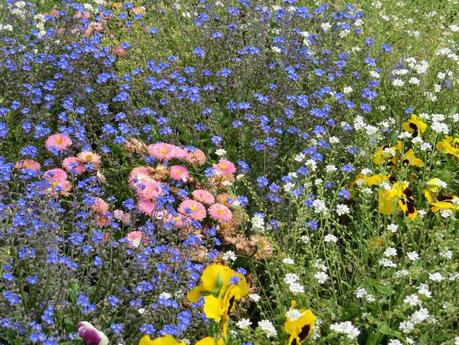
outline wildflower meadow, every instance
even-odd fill
[[[328,345],[459,345],[459,0],[272,0],[0,0],[0,345]]]

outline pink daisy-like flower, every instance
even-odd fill
[[[71,190],[72,190],[72,186],[70,182],[66,180],[52,181],[50,179],[51,186],[45,191],[48,193],[52,195],[63,194],[61,195],[68,196]]]
[[[165,143],[156,143],[148,146],[148,150],[151,156],[159,160],[168,161],[174,159],[182,159],[186,156],[186,152],[184,150],[177,146]]]
[[[155,180],[151,179],[147,179],[138,182],[135,184],[135,188],[141,198],[151,200],[155,199],[161,195],[162,191],[161,184]]]
[[[137,207],[140,212],[146,215],[151,216],[152,216],[156,208],[155,203],[150,200],[146,199],[140,199],[137,204]]]
[[[195,164],[201,166],[205,164],[206,160],[206,156],[204,152],[202,150],[198,149],[188,149],[186,152],[185,160],[189,163],[191,164]]]
[[[101,162],[101,156],[91,151],[82,151],[84,152],[80,152],[77,156],[78,159],[83,163],[91,164],[93,168],[97,170],[100,168]]]
[[[236,172],[236,168],[234,164],[230,161],[222,159],[218,163],[213,165],[213,168],[217,170],[219,174],[223,175],[224,176],[229,176]]]
[[[141,181],[147,181],[151,179],[152,175],[152,169],[149,167],[140,166],[142,167],[137,167],[132,170],[129,176],[129,184],[131,184],[134,188],[136,184]]]
[[[142,242],[143,234],[141,231],[131,231],[133,232],[129,232],[126,237],[128,242],[128,246],[131,248],[138,248]]]
[[[177,180],[185,182],[189,179],[190,175],[187,168],[184,167],[179,165],[173,165],[175,166],[171,166],[169,174],[170,174],[171,179]]]
[[[220,222],[225,223],[231,221],[233,216],[231,210],[226,206],[222,204],[217,203],[212,205],[209,209],[209,213],[212,218],[219,221]]]
[[[41,168],[41,167],[40,163],[36,162],[35,160],[27,159],[25,160],[21,160],[17,162],[16,161],[15,168],[18,169],[26,169],[35,171],[39,171]]]
[[[56,169],[51,169],[46,171],[44,174],[44,178],[49,181],[52,182],[59,182],[66,181],[67,179],[67,173],[63,170],[59,168],[54,168]]]
[[[52,135],[48,137],[45,143],[45,147],[49,150],[54,149],[54,150],[63,151],[69,147],[72,143],[72,141],[69,136],[68,136],[64,134],[58,133]]]
[[[109,206],[107,202],[100,198],[95,197],[94,203],[91,207],[94,211],[100,214],[104,214],[109,211]]]
[[[191,218],[191,219],[200,221],[204,219],[206,216],[206,211],[204,205],[199,202],[190,199],[186,199],[188,200],[185,200],[179,205],[178,210],[181,214],[185,215]]]
[[[213,195],[209,192],[201,189],[202,190],[196,190],[192,192],[193,199],[204,204],[210,205],[214,203],[215,201],[215,199]]]
[[[65,170],[78,175],[86,171],[86,169],[83,163],[76,157],[71,156],[73,157],[68,157],[64,159],[62,164]]]
[[[131,216],[130,214],[118,209],[115,209],[113,213],[114,218],[120,221],[123,225],[127,226],[131,224]]]

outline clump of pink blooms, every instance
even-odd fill
[[[202,174],[195,176],[191,173],[203,169],[208,159],[203,151],[195,148],[184,148],[174,145],[160,142],[148,146],[147,152],[138,152],[149,155],[157,161],[156,166],[142,166],[134,168],[130,173],[129,182],[131,186],[137,193],[137,209],[145,215],[160,219],[165,223],[170,223],[179,228],[189,228],[194,221],[203,222],[217,222],[223,224],[230,222],[233,218],[233,211],[227,206],[216,202],[216,196],[225,191],[232,182],[237,169],[231,161],[223,159],[212,165],[214,173],[211,177],[201,178]],[[157,201],[162,196],[163,189],[173,193],[177,203],[175,207],[177,213],[173,214],[168,211],[159,207]],[[186,190],[186,195],[177,192]],[[187,164],[195,167],[190,169]]]

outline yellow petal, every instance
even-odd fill
[[[216,343],[215,340],[213,337],[206,337],[198,341],[195,345],[224,345],[224,340],[220,338]]]
[[[204,297],[204,305],[203,310],[207,318],[215,320],[217,323],[220,322],[222,315],[223,315],[222,300],[212,295],[209,295]]]

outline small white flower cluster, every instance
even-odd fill
[[[237,257],[235,253],[233,251],[229,250],[230,251],[226,251],[223,255],[222,258],[226,261],[232,262],[236,261]]]
[[[260,214],[256,214],[251,218],[252,228],[253,230],[264,231],[265,229],[265,222],[264,217]]]
[[[267,320],[262,320],[258,322],[258,326],[266,335],[269,338],[277,336],[277,331],[271,321]]]
[[[236,326],[240,329],[246,329],[251,326],[252,322],[248,319],[242,319],[237,322],[236,321]]]
[[[358,298],[363,298],[368,302],[373,302],[376,300],[374,296],[372,294],[368,293],[366,289],[364,288],[359,288],[355,291],[354,295]]]
[[[284,278],[284,284],[285,282],[288,286],[289,290],[293,293],[304,293],[304,286],[302,286],[299,282],[299,278],[297,274],[291,273],[287,273]]]
[[[318,271],[314,274],[314,278],[316,278],[319,284],[324,284],[329,278],[328,273],[327,275],[328,268],[323,264],[321,260],[317,260],[315,267],[317,270]]]
[[[350,321],[344,321],[346,322],[334,323],[330,325],[330,329],[334,331],[339,334],[343,334],[346,335],[349,340],[353,340],[358,337],[360,333],[359,329],[354,326]]]
[[[319,199],[315,199],[317,200],[314,200],[312,205],[315,213],[318,214],[326,214],[328,211],[325,201]]]

